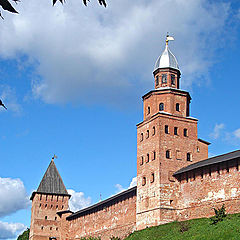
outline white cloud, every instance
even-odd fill
[[[224,129],[225,125],[222,123],[220,124],[216,124],[213,131],[210,135],[213,139],[218,139],[220,136],[221,135],[221,131]]]
[[[137,186],[137,177],[134,177],[131,182],[129,188],[131,188],[135,186]]]
[[[115,186],[117,190],[116,192],[118,193],[123,191],[127,189],[123,188],[124,187],[120,184],[116,184]]]
[[[15,90],[8,86],[4,85],[0,85],[0,98],[3,102],[6,107],[7,107],[8,111],[10,110],[11,111],[18,115],[22,112],[22,108],[20,104],[18,103]],[[5,112],[6,110],[2,107],[0,107],[0,112]]]
[[[0,178],[0,217],[6,216],[19,210],[27,208],[30,204],[30,201],[28,196],[27,195],[23,182],[19,179],[4,178]]]
[[[230,5],[218,1],[210,3],[206,0],[167,0],[163,1],[155,0],[134,1],[124,0],[109,1],[106,9],[93,2],[86,8],[81,5],[80,1],[67,1],[65,5],[59,4],[52,8],[50,1],[43,1],[34,0],[21,2],[17,7],[21,15],[11,15],[6,13],[5,21],[0,21],[0,56],[8,58],[19,58],[23,54],[29,56],[31,61],[37,64],[37,74],[32,81],[32,89],[34,96],[40,98],[49,103],[63,103],[73,101],[84,103],[96,103],[103,102],[111,104],[118,103],[128,105],[136,102],[135,97],[153,85],[152,72],[155,61],[164,48],[164,37],[168,31],[174,35],[176,40],[171,46],[172,50],[178,58],[183,74],[182,80],[184,86],[190,86],[192,82],[201,83],[200,79],[207,75],[211,65],[215,63],[214,52],[223,44],[219,40],[226,29],[231,30],[227,24],[230,9]]]
[[[233,134],[234,134],[235,137],[240,138],[240,128],[236,130],[235,130]]]
[[[10,239],[15,238],[22,232],[27,228],[24,224],[20,223],[9,223],[0,221],[0,239]]]
[[[70,210],[74,212],[75,212],[81,209],[89,206],[90,204],[91,206],[91,198],[89,197],[85,197],[83,192],[75,192],[74,190],[70,189],[68,189],[68,192],[71,196],[69,203]]]

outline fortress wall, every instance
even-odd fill
[[[86,209],[86,211],[79,211],[80,213],[73,217],[68,218],[69,224],[69,239],[79,239],[86,236],[94,236],[96,237],[101,236],[101,240],[109,240],[111,236],[116,236],[122,238],[122,239],[131,233],[135,230],[136,222],[136,187],[135,192],[131,191],[130,193],[122,195],[112,200],[108,201],[103,201],[103,204],[96,204],[96,207],[90,208],[90,210]]]
[[[230,161],[221,163],[209,166],[186,173],[182,177],[182,179],[179,184],[177,206],[176,215],[179,220],[207,217],[214,215],[214,209],[212,208],[220,207],[225,204],[227,214],[228,213],[235,213],[240,212],[240,179],[239,164],[238,159]]]

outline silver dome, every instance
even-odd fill
[[[176,58],[172,53],[168,47],[168,45],[166,45],[165,49],[161,55],[162,56],[159,56],[155,64],[154,71],[158,69],[159,68],[170,68],[168,67],[173,68],[179,70],[178,62],[177,62]]]

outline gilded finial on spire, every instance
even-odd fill
[[[174,39],[171,35],[170,37],[168,32],[167,31],[166,40],[166,46],[168,46],[168,42],[171,41],[175,40]]]
[[[55,159],[59,158],[54,154],[52,158],[52,161]]]

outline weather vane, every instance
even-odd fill
[[[55,159],[59,158],[54,154],[52,158],[52,161]]]
[[[166,44],[167,46],[169,41],[173,41],[175,39],[173,37],[169,35],[169,32],[167,32],[166,39]]]

